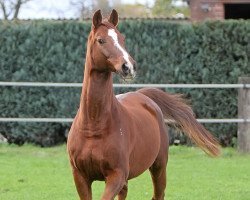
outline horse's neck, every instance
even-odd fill
[[[112,78],[112,72],[102,72],[91,70],[91,62],[88,60],[86,60],[83,85],[80,103],[80,121],[82,128],[92,131],[93,130],[101,130],[106,128],[107,124],[107,120],[110,120],[111,116],[111,110],[116,102],[116,99],[113,93]]]

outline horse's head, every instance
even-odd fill
[[[103,20],[102,15],[100,9],[94,13],[92,21],[92,28],[91,33],[89,38],[89,42],[92,60],[94,63],[95,70],[116,72],[124,78],[130,77],[134,77],[136,68],[135,67],[135,62],[131,56],[128,53],[125,48],[125,37],[117,30],[118,18],[118,14],[114,9],[108,18]]]

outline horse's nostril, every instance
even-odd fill
[[[129,70],[129,68],[126,64],[125,62],[122,66],[122,71],[126,74],[128,74]]]

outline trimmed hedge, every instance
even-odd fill
[[[126,45],[128,50],[138,63],[138,74],[135,83],[237,83],[239,76],[250,76],[250,21],[241,21],[207,22],[199,24],[169,22],[165,20],[125,20],[120,22],[119,29],[126,37]],[[90,21],[85,22],[69,21],[33,21],[29,22],[0,22],[0,81],[69,82],[82,82],[86,43],[90,28]],[[0,117],[74,117],[79,104],[81,88],[36,88],[14,87],[0,87]],[[231,118],[237,116],[237,89],[182,89],[169,91],[184,93],[191,101],[198,118]],[[45,146],[50,146],[64,141],[70,124],[50,123],[0,123],[0,132],[6,136],[10,142],[19,143],[30,142]],[[221,141],[225,145],[232,145],[237,129],[236,124],[215,124],[207,126]],[[126,90],[118,89],[117,94]],[[115,76],[115,82],[120,80]]]

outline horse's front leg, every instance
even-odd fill
[[[125,200],[127,196],[128,190],[128,183],[127,181],[125,186],[124,184],[124,186],[120,192],[119,192],[118,196],[118,200]]]
[[[117,169],[108,174],[110,175],[108,175],[106,178],[105,183],[105,189],[103,194],[101,200],[113,200],[121,191],[127,184],[127,179],[125,174],[126,174],[123,170]]]
[[[82,176],[78,170],[79,169],[73,169],[73,175],[75,183],[76,188],[79,196],[80,198],[80,200],[92,200],[92,195],[91,186],[92,182]]]

